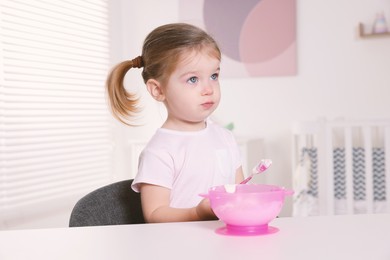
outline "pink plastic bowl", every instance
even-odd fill
[[[208,194],[200,196],[209,198],[212,209],[218,218],[226,224],[226,227],[217,230],[217,233],[235,235],[253,235],[273,233],[278,229],[267,226],[280,212],[283,206],[285,197],[293,194],[293,191],[281,187],[269,185],[257,184],[237,184],[235,192],[233,193],[226,192],[225,186],[217,186],[210,188]]]

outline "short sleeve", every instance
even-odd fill
[[[174,165],[172,156],[168,152],[163,150],[146,149],[140,154],[139,161],[138,172],[133,182],[132,187],[133,191],[139,192],[139,184],[144,183],[162,186],[167,188],[172,189],[172,185],[174,177]]]

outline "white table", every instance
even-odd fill
[[[279,218],[271,222],[271,226],[279,228],[279,232],[263,236],[243,237],[226,236],[217,234],[213,231],[224,224],[218,221],[132,225],[93,227],[46,229],[0,231],[0,260],[37,259],[41,260],[46,259],[54,260],[63,259],[72,260],[79,259],[108,260],[151,259],[155,260],[162,259],[241,259],[245,260],[254,259],[276,260],[281,259],[339,259],[390,260],[390,214],[372,215],[334,216],[295,218]]]

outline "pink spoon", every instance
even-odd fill
[[[271,166],[272,162],[270,159],[263,159],[253,168],[252,173],[252,174],[242,181],[240,184],[245,184],[250,181],[253,177],[255,175],[261,173],[265,171]]]

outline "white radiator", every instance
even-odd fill
[[[390,119],[380,120],[328,120],[322,119],[317,121],[307,122],[297,122],[293,127],[293,185],[295,190],[293,212],[294,216],[371,213],[390,212]]]

